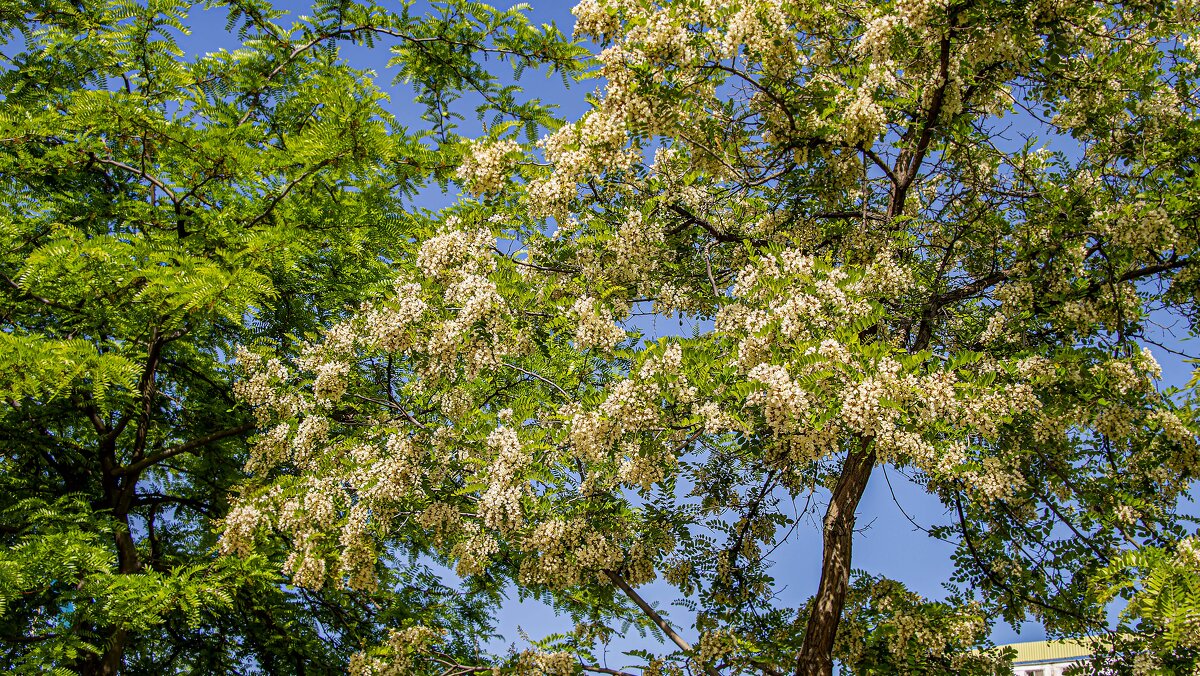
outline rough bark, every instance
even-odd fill
[[[856,510],[870,477],[876,458],[870,440],[864,440],[859,449],[848,453],[840,476],[831,496],[824,520],[822,565],[820,583],[812,604],[812,611],[807,624],[803,644],[797,660],[796,676],[832,676],[833,647],[847,593],[851,568],[851,553]]]

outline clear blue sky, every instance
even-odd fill
[[[860,507],[859,526],[862,530],[855,540],[854,567],[896,578],[927,597],[943,597],[942,584],[950,578],[952,546],[929,538],[906,518],[905,513],[923,526],[940,521],[945,513],[939,502],[889,469],[890,487],[882,469],[877,469]],[[819,513],[797,530],[791,541],[775,551],[780,596],[798,606],[815,591],[819,570],[820,546]],[[389,57],[385,42],[372,50],[352,48],[345,52],[354,66],[376,70],[381,87],[392,94],[391,110],[402,123],[420,126],[419,109],[412,105],[412,92],[390,84],[393,74],[385,65]],[[514,626],[518,625],[535,638],[569,628],[562,619],[555,618],[552,611],[538,603],[512,603],[503,609],[499,620],[509,640],[522,647]],[[238,46],[235,38],[224,31],[224,14],[196,11],[190,23],[194,33],[180,42],[186,51],[197,53]],[[565,93],[558,78],[547,79],[530,72],[521,84],[532,94],[549,101],[561,101],[564,116],[575,118],[585,109],[583,95],[598,85],[591,83],[579,85]],[[575,23],[570,13],[571,2],[534,0],[532,15],[537,22],[555,22],[568,35]],[[1164,368],[1164,385],[1182,385],[1190,376],[1190,368],[1177,356],[1154,350]],[[1031,624],[1019,635],[1006,625],[997,627],[993,636],[998,643],[1043,638],[1040,627]],[[619,654],[622,649],[644,646],[650,639],[619,638],[609,653],[609,666],[618,667],[628,662]],[[671,589],[658,583],[644,589],[647,597],[670,610]],[[429,192],[419,206],[436,209],[452,201],[453,197]],[[469,136],[482,129],[469,110],[460,130]],[[1163,330],[1162,341],[1176,349],[1184,348],[1170,326]],[[690,617],[679,610],[677,623],[690,638]],[[288,2],[282,5],[301,15],[309,6],[304,2]],[[658,333],[670,333],[675,322],[661,319],[656,326]]]

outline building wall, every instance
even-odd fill
[[[1061,662],[1043,663],[1034,665],[1028,664],[1014,666],[1014,676],[1062,676],[1063,672],[1069,667],[1077,663],[1074,661],[1063,661]]]
[[[1095,639],[1080,639],[1078,640],[1059,640],[1016,643],[1005,646],[1015,651],[1013,676],[1061,676],[1066,669],[1085,660],[1095,651]]]

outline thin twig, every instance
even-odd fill
[[[549,385],[562,395],[565,399],[570,400],[571,398],[570,394],[554,382],[541,375],[510,363],[502,361],[502,365],[517,371],[526,375]]]

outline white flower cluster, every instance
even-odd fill
[[[488,435],[487,442],[488,450],[494,454],[494,459],[487,470],[488,487],[480,498],[477,509],[485,527],[503,533],[511,533],[520,527],[523,521],[521,504],[522,490],[519,473],[528,461],[515,430],[505,426],[499,426]]]
[[[1110,360],[1099,366],[1097,370],[1110,381],[1113,387],[1121,394],[1126,394],[1132,391],[1142,391],[1148,388],[1153,388],[1153,384],[1136,371],[1133,364],[1122,360]]]
[[[690,62],[695,56],[690,44],[690,37],[686,28],[669,8],[649,13],[644,16],[644,23],[627,26],[623,38],[626,45],[636,45],[639,51],[646,59],[656,63],[670,63],[674,64]]]
[[[357,449],[357,466],[352,477],[352,482],[364,502],[378,513],[388,513],[396,504],[406,500],[431,469],[427,462],[430,458],[426,450],[404,434],[392,434],[387,436],[382,453],[377,453],[374,445],[365,445]]]
[[[553,588],[563,589],[577,586],[588,578],[601,578],[603,571],[615,569],[623,560],[623,553],[612,536],[589,529],[581,519],[549,519],[538,524],[524,539],[524,547],[528,555],[521,563],[520,576],[523,583],[530,584],[544,584]]]
[[[315,537],[309,537],[299,549],[293,549],[285,561],[282,570],[285,575],[290,575],[294,585],[315,591],[321,590],[325,585],[327,578],[327,565],[325,556],[317,549]]]
[[[767,424],[774,434],[781,436],[801,431],[808,424],[807,415],[813,406],[808,394],[799,384],[792,380],[785,367],[776,365],[762,364],[751,369],[747,376],[749,380],[761,383],[767,387],[750,394],[746,400],[747,405],[761,407]]]
[[[891,55],[890,44],[897,30],[903,23],[897,15],[885,14],[867,21],[859,42],[855,47],[856,52],[870,56],[873,61],[879,62],[886,61]]]
[[[1119,403],[1112,403],[1106,406],[1101,407],[1093,415],[1091,425],[1095,432],[1113,441],[1124,441],[1132,438],[1139,430],[1141,411],[1127,405]]]
[[[743,2],[729,3],[734,10],[725,26],[725,32],[719,54],[727,58],[737,55],[744,44],[748,58],[768,66],[794,61],[796,54],[794,40],[790,39],[794,32],[788,22],[784,2],[780,0],[768,0],[756,2]]]
[[[663,106],[650,96],[634,75],[635,69],[646,65],[650,58],[643,47],[632,40],[625,40],[622,44],[609,47],[597,55],[601,65],[600,74],[607,82],[604,97],[592,115],[584,119],[584,142],[590,151],[602,153],[591,162],[594,172],[625,171],[642,160],[639,144],[629,142],[632,131],[647,136],[662,130],[672,115],[672,110]],[[676,42],[678,49],[687,51],[686,43],[678,43],[684,37],[676,30],[668,29],[665,35],[667,43]],[[601,134],[587,131],[587,127],[600,121],[607,133]],[[660,19],[666,15],[660,13],[654,16]],[[598,120],[590,120],[591,116],[598,116]],[[669,58],[671,64],[679,63]]]
[[[250,455],[245,466],[245,471],[254,474],[264,472],[277,465],[286,462],[290,456],[290,448],[291,425],[285,422],[275,425],[267,432],[256,439],[250,449]]]
[[[1028,46],[1018,42],[1018,33],[1011,30],[1006,30],[1004,26],[996,26],[993,30],[983,31],[968,42],[962,54],[962,59],[974,69],[979,69],[992,64],[1019,59]]]
[[[496,309],[503,305],[503,300],[499,294],[495,283],[485,276],[474,274],[466,274],[449,286],[445,297],[448,302],[458,307],[458,314],[455,323],[458,328],[466,328],[491,317]]]
[[[394,285],[395,295],[391,302],[377,308],[366,305],[361,339],[364,344],[390,352],[399,352],[411,347],[413,328],[420,322],[428,306],[422,298],[422,289],[419,284],[400,279]]]
[[[254,550],[258,531],[269,527],[271,520],[269,514],[254,500],[237,501],[221,523],[221,535],[218,545],[222,554],[235,554],[241,558],[247,558]]]
[[[981,332],[979,339],[980,343],[986,345],[1007,342],[1009,335],[1009,326],[1011,310],[1007,308],[1000,308],[992,312],[988,319],[983,332]]]
[[[975,645],[981,636],[986,634],[987,626],[985,621],[981,616],[960,614],[949,619],[945,623],[933,622],[924,614],[919,612],[913,613],[898,611],[891,621],[894,631],[888,638],[889,651],[899,659],[903,659],[917,650],[938,657],[949,656],[953,657]]]
[[[661,247],[665,240],[665,233],[661,223],[644,217],[641,211],[631,209],[621,221],[614,232],[615,237],[607,247],[607,251],[619,262],[618,268],[612,276],[621,279],[626,279],[635,284],[653,273],[663,261],[664,253]]]
[[[319,452],[323,450],[328,437],[329,429],[329,420],[322,415],[308,415],[303,418],[297,427],[292,443],[292,461],[301,467],[310,468],[315,468],[320,458]]]
[[[569,415],[570,425],[570,442],[574,454],[581,459],[591,462],[602,462],[608,458],[615,440],[616,425],[597,412],[581,412],[575,406],[574,410],[567,409],[563,411],[564,417]]]
[[[702,634],[695,648],[695,658],[702,664],[711,664],[721,660],[734,652],[737,644],[736,637],[728,630],[718,630],[714,631],[707,631]],[[703,672],[703,668],[698,671]]]
[[[445,231],[426,240],[420,247],[416,262],[418,267],[424,274],[433,279],[443,279],[449,276],[485,275],[494,269],[495,264],[489,253],[495,240],[485,228],[472,231],[459,229],[457,219],[451,218],[445,223]]]
[[[341,548],[339,571],[339,579],[345,578],[345,586],[355,590],[373,591],[377,588],[378,580],[375,569],[378,558],[373,537],[369,529],[368,518],[368,511],[364,505],[358,504],[351,509],[339,536],[339,544]]]
[[[1192,536],[1181,539],[1177,545],[1175,553],[1176,558],[1180,565],[1185,569],[1200,570],[1200,537]]]
[[[571,12],[576,18],[576,24],[573,31],[573,36],[577,38],[586,37],[599,40],[616,33],[621,27],[616,13],[610,10],[599,0],[583,0],[572,8]]]
[[[1093,215],[1093,219],[1105,236],[1114,244],[1130,248],[1140,254],[1149,251],[1159,251],[1176,246],[1177,234],[1174,225],[1167,211],[1161,207],[1139,203],[1115,205],[1098,211]]]
[[[239,345],[234,356],[244,376],[236,380],[233,385],[234,394],[252,408],[259,423],[265,425],[275,418],[288,418],[298,415],[309,407],[298,393],[289,392],[281,386],[289,377],[289,371],[278,358],[267,359]]]
[[[1163,409],[1158,409],[1151,414],[1151,421],[1157,423],[1166,439],[1185,448],[1194,448],[1197,444],[1196,434],[1173,412]]]
[[[486,568],[492,555],[500,551],[498,542],[493,536],[480,530],[476,524],[467,524],[464,528],[467,532],[466,536],[457,543],[450,552],[450,556],[458,561],[456,568],[457,575],[468,577],[482,573]]]
[[[504,187],[514,164],[521,154],[521,147],[514,141],[507,139],[498,141],[482,140],[471,143],[456,175],[459,181],[469,190],[478,195],[484,195],[496,193]]]
[[[912,390],[907,379],[901,376],[901,365],[893,359],[884,358],[877,366],[874,374],[865,377],[844,390],[841,398],[840,417],[843,423],[850,429],[861,434],[872,436],[882,427],[887,425],[895,415],[894,409],[884,407],[884,399],[894,400],[903,397],[905,390]]]
[[[234,385],[235,394],[249,405],[253,407],[263,406],[269,402],[274,394],[274,388],[271,383],[272,380],[284,380],[288,374],[286,369],[278,359],[264,360],[262,356],[239,345],[235,354],[235,358],[239,365],[251,377],[238,379]]]
[[[521,653],[518,657],[515,673],[519,676],[573,676],[580,673],[580,664],[578,660],[572,653],[564,651],[548,652],[537,650],[528,650]]]
[[[416,518],[419,525],[430,533],[435,544],[440,546],[446,543],[451,538],[457,535],[462,526],[462,521],[458,512],[454,507],[444,502],[433,502]]]
[[[875,257],[874,261],[866,267],[864,277],[860,285],[855,288],[865,295],[874,298],[897,298],[908,292],[913,288],[915,283],[912,267],[901,262],[896,258],[893,252],[883,252]]]
[[[561,224],[572,220],[567,206],[577,195],[578,185],[591,177],[628,170],[643,159],[640,147],[630,142],[630,133],[634,128],[646,133],[662,124],[663,113],[648,98],[640,93],[633,79],[632,67],[644,63],[646,55],[613,45],[597,56],[602,65],[600,74],[607,82],[605,95],[597,106],[576,123],[566,124],[537,143],[553,170],[530,181],[526,193],[527,204],[532,215],[552,217]]]
[[[513,532],[521,526],[523,522],[521,502],[522,492],[521,487],[499,483],[494,483],[489,485],[480,498],[477,507],[478,514],[482,520],[485,527],[501,533]]]
[[[876,100],[869,87],[861,86],[853,90],[853,95],[846,91],[839,102],[843,107],[840,137],[843,142],[851,146],[861,145],[870,146],[885,131],[887,120],[886,112]]]
[[[1053,382],[1057,376],[1057,366],[1053,361],[1040,355],[1033,355],[1017,360],[1015,365],[1016,373],[1024,380],[1030,382]]]
[[[578,142],[578,125],[568,124],[539,141],[538,145],[543,151],[547,161],[555,167],[547,175],[533,179],[526,189],[526,197],[531,215],[538,217],[552,217],[561,224],[572,221],[567,206],[577,196],[578,184],[591,168],[588,150],[575,147]]]
[[[977,497],[985,503],[1010,498],[1024,483],[1020,474],[1006,468],[1000,459],[993,457],[983,459],[978,469],[968,471],[964,475]]]
[[[572,448],[578,458],[591,462],[602,462],[609,458],[613,446],[622,435],[645,430],[658,420],[661,413],[656,405],[664,393],[658,384],[640,373],[638,378],[621,379],[610,386],[606,397],[596,410],[585,412],[578,410],[564,411],[570,414],[570,439]]]
[[[630,486],[639,486],[644,490],[650,490],[652,485],[663,480],[667,475],[670,466],[674,465],[676,461],[675,455],[668,453],[656,454],[643,452],[631,443],[624,447],[625,457],[621,460],[617,473],[617,478],[620,483]]]
[[[345,362],[325,362],[316,366],[315,372],[316,376],[313,385],[314,398],[317,404],[323,406],[328,406],[340,400],[347,389],[347,380],[350,370],[350,364]]]
[[[885,287],[881,280],[905,278],[901,272],[853,276],[838,268],[818,269],[812,257],[795,250],[787,250],[778,255],[764,256],[742,269],[732,290],[740,302],[725,305],[717,316],[717,330],[747,335],[740,351],[757,354],[759,346],[753,339],[773,322],[778,321],[780,333],[789,340],[813,341],[837,327],[853,322],[870,313],[872,307],[867,299]],[[742,358],[744,368],[751,368],[755,363],[753,359]]]
[[[702,420],[706,434],[714,435],[734,429],[736,422],[729,412],[725,411],[719,403],[714,401],[708,401],[697,407],[694,411]]]
[[[922,417],[927,422],[934,422],[947,419],[957,408],[959,404],[956,388],[958,377],[955,371],[936,371],[921,379],[919,387],[921,391]]]
[[[389,630],[385,656],[370,656],[364,653],[356,653],[351,659],[348,668],[350,676],[406,676],[414,672],[416,656],[425,653],[445,631],[423,626],[416,626],[398,630]]]
[[[593,349],[610,350],[626,338],[626,333],[613,319],[611,311],[595,298],[585,296],[580,298],[574,303],[571,312],[578,322],[575,333],[575,344],[578,349]]]
[[[934,24],[934,20],[943,15],[949,3],[945,0],[896,0],[896,11],[901,20],[908,28],[920,32],[926,31]]]
[[[446,221],[446,230],[426,241],[419,250],[416,264],[429,278],[444,283],[446,290],[442,299],[436,301],[453,315],[440,323],[426,322],[428,335],[417,341],[417,350],[424,359],[418,365],[418,375],[426,384],[455,379],[460,371],[468,378],[475,378],[484,370],[498,368],[503,357],[519,349],[521,344],[509,330],[510,313],[506,302],[489,276],[497,267],[491,252],[495,239],[484,229],[470,231],[458,229],[459,221],[452,217]]]

